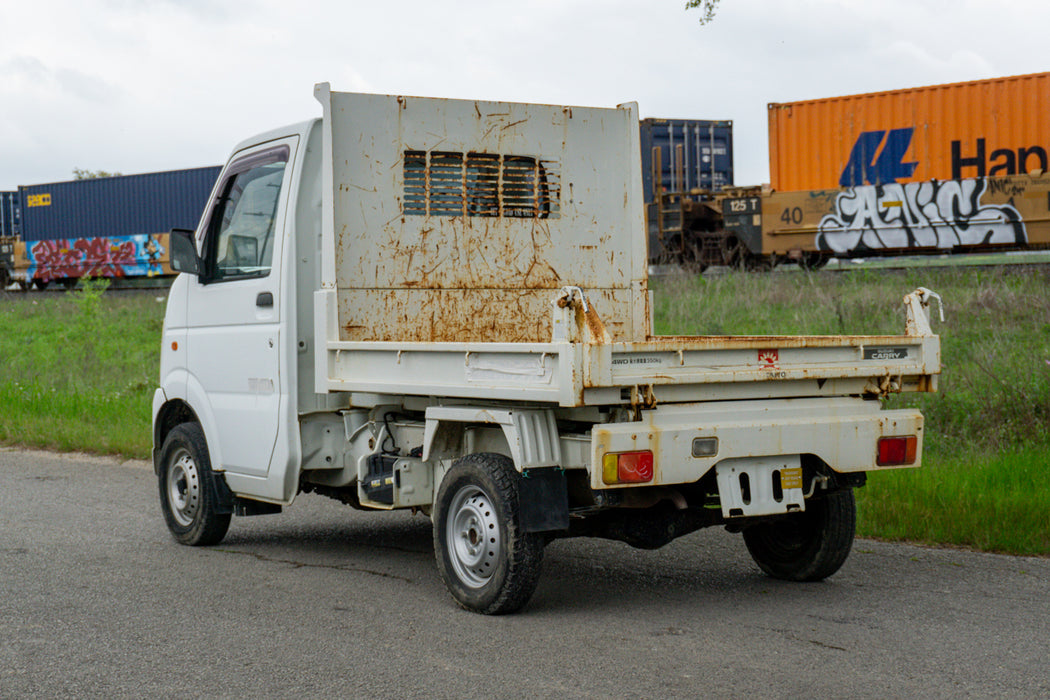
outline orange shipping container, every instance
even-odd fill
[[[771,186],[778,191],[807,190],[929,180],[949,180],[987,176],[1001,176],[1047,170],[1050,145],[1050,73],[1035,74],[892,91],[769,105],[769,137]]]

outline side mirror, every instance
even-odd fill
[[[176,228],[170,231],[169,240],[171,250],[170,255],[170,262],[172,270],[200,276],[202,268],[201,260],[196,249],[193,230]]]

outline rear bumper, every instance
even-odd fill
[[[663,405],[654,410],[643,412],[643,419],[638,422],[602,424],[593,429],[591,439],[591,487],[597,489],[611,488],[603,482],[601,465],[604,453],[650,450],[654,453],[654,480],[641,485],[677,484],[695,482],[724,459],[804,454],[814,454],[838,472],[856,472],[887,469],[876,465],[878,439],[887,436],[915,435],[918,439],[915,462],[905,467],[920,467],[923,435],[923,417],[917,409],[882,411],[879,402],[852,398],[752,401],[716,402],[700,404]],[[693,457],[693,441],[697,438],[718,438],[718,452],[712,456]]]

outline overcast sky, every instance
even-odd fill
[[[341,0],[1,0],[0,13],[0,189],[71,179],[73,167],[135,173],[221,164],[236,142],[259,131],[321,115],[311,91],[315,82],[329,81],[334,90],[603,106],[636,100],[642,116],[734,120],[736,185],[768,182],[766,104],[1050,70],[1050,3],[1045,0],[723,0],[713,23],[701,27],[697,11],[683,11],[684,0],[460,0],[392,0],[373,2]]]

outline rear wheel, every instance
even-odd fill
[[[502,455],[483,453],[464,457],[457,461],[442,482],[436,501],[434,515],[434,539],[435,555],[442,580],[457,602],[466,609],[486,614],[502,614],[516,611],[528,602],[538,582],[542,560],[544,541],[540,534],[523,532],[520,526],[518,491],[521,478],[510,459]]]
[[[757,524],[744,530],[743,537],[752,558],[765,573],[775,578],[794,581],[819,581],[833,574],[842,566],[849,554],[855,534],[856,511],[853,490],[847,488],[807,501],[805,511],[774,520]]]
[[[160,456],[159,490],[161,504],[166,523],[173,536],[178,542],[188,545],[211,545],[219,543],[227,532],[231,518],[231,513],[218,513],[209,455],[203,431],[197,423],[185,423],[174,428],[166,438]]]

